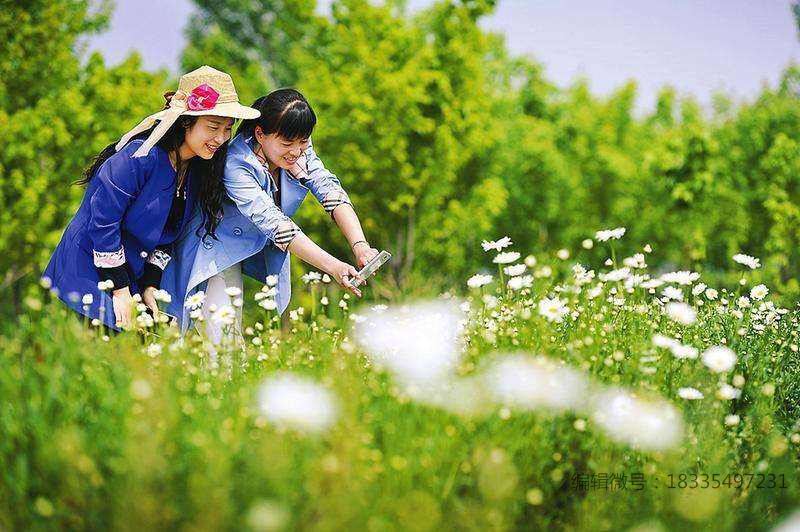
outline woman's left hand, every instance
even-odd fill
[[[154,317],[159,313],[159,309],[157,301],[155,297],[156,288],[151,286],[147,286],[144,290],[142,294],[142,299],[144,303],[151,311]]]
[[[360,243],[355,246],[354,251],[355,256],[357,263],[359,269],[363,268],[371,259],[378,255],[379,251],[368,244],[366,242]]]

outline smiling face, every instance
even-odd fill
[[[192,156],[197,155],[204,159],[211,159],[222,144],[230,140],[233,122],[233,118],[209,115],[200,116],[192,125],[187,128],[183,147],[182,148],[182,158],[187,159]]]
[[[255,129],[255,136],[256,140],[261,146],[263,152],[271,166],[278,167],[289,170],[294,166],[298,159],[305,151],[309,147],[310,139],[305,138],[290,140],[284,138],[276,133],[265,135],[258,125]]]

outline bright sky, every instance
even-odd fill
[[[587,77],[594,92],[605,94],[632,78],[639,83],[639,109],[651,109],[658,88],[670,83],[680,92],[693,94],[705,104],[716,90],[723,90],[735,98],[748,98],[756,94],[764,82],[775,84],[784,68],[792,61],[800,62],[800,42],[787,0],[500,0],[498,10],[485,23],[486,27],[505,34],[510,49],[516,54],[530,55],[543,64],[548,78],[560,85],[567,85],[577,77]],[[91,49],[101,51],[110,62],[118,62],[132,49],[139,50],[147,68],[167,67],[175,72],[185,40],[182,30],[194,7],[190,0],[118,0],[109,32],[90,40]],[[431,0],[409,0],[414,8],[428,4]]]

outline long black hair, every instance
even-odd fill
[[[316,115],[305,97],[297,90],[290,88],[281,88],[255,100],[251,107],[258,109],[261,113],[260,117],[242,121],[237,131],[245,136],[253,136],[256,125],[260,127],[265,135],[274,133],[283,138],[290,141],[309,138],[316,124]]]
[[[223,181],[223,176],[228,146],[228,142],[224,142],[216,151],[211,159],[207,160],[198,156],[190,158],[186,171],[192,173],[193,178],[200,179],[198,200],[203,218],[201,226],[205,231],[205,235],[216,238],[215,232],[222,216],[222,204],[225,192]],[[187,129],[196,123],[198,116],[179,116],[177,121],[171,126],[156,144],[167,152],[173,154],[176,161],[176,176],[180,174],[186,162],[182,161],[179,155],[179,150],[185,139]],[[82,179],[74,183],[78,185],[86,185],[90,182],[104,162],[116,153],[115,142],[107,146],[97,155],[93,158],[91,163],[86,169]],[[147,139],[155,126],[131,139]],[[164,94],[166,101],[165,109],[167,109],[174,92],[168,92]],[[197,234],[201,236],[199,227]]]

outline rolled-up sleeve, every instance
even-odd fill
[[[300,178],[301,182],[309,189],[328,214],[332,217],[334,209],[340,205],[345,204],[353,205],[349,196],[342,186],[340,180],[331,172],[325,167],[321,160],[316,154],[312,144],[310,144],[305,153],[307,169],[307,175]]]
[[[274,200],[260,185],[252,169],[246,165],[241,164],[226,168],[224,180],[227,193],[242,214],[250,219],[274,245],[285,252],[290,243],[301,231],[299,227],[275,205]]]

